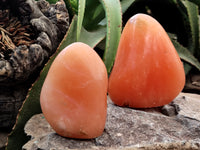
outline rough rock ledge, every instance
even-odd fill
[[[114,105],[108,97],[108,103],[107,120],[104,132],[100,137],[90,140],[80,140],[65,138],[60,136],[56,134],[47,122],[42,114],[36,115],[31,118],[25,126],[25,130],[26,134],[32,137],[30,141],[23,146],[23,150],[37,150],[35,149],[49,150],[82,149],[91,149],[112,150],[116,149],[129,150],[164,150],[168,149],[172,150],[196,150],[200,149],[200,96],[192,94],[181,93],[173,102],[168,105],[162,107],[151,109],[140,109],[124,108]]]

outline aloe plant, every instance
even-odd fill
[[[84,42],[94,48],[99,50],[103,53],[102,58],[107,68],[108,73],[110,72],[114,61],[117,48],[121,33],[122,25],[122,12],[123,14],[123,21],[136,13],[148,13],[157,19],[166,28],[177,51],[184,63],[186,75],[193,68],[200,70],[200,66],[199,59],[200,61],[199,34],[199,17],[198,10],[200,6],[199,0],[161,0],[153,0],[151,1],[143,0],[81,0],[64,0],[69,11],[71,18],[71,25],[65,37],[58,48],[56,52],[47,63],[43,69],[37,81],[33,84],[23,105],[19,112],[16,124],[8,139],[8,143],[6,149],[11,150],[21,149],[23,145],[28,139],[24,132],[24,127],[27,121],[35,114],[41,113],[40,102],[39,103],[40,95],[40,91],[51,64],[56,56],[63,48],[72,43],[78,41]],[[166,12],[160,12],[163,10],[158,10],[159,5],[164,5]],[[176,17],[173,21],[169,18],[165,18],[170,12],[171,18]],[[48,0],[55,3],[58,0]],[[178,26],[176,23],[178,19]]]

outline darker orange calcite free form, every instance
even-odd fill
[[[80,42],[77,42],[70,45],[60,52],[56,58],[51,66],[44,83],[41,92],[40,100],[41,104],[42,111],[46,119],[55,131],[60,135],[66,137],[84,139],[89,139],[94,138],[100,136],[103,132],[105,126],[107,111],[107,95],[108,79],[106,67],[101,59],[98,55],[92,48],[85,44]]]
[[[137,108],[146,108],[153,107],[162,106],[171,102],[182,90],[184,86],[185,82],[185,75],[183,65],[170,39],[167,34],[163,28],[155,19],[148,15],[144,14],[136,14],[128,20],[122,33],[117,52],[114,65],[111,74],[109,78],[109,86],[108,91],[109,95],[114,103],[121,106],[127,106]]]

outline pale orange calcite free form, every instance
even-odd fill
[[[66,137],[84,139],[89,139],[94,138],[100,136],[103,132],[105,126],[107,111],[107,97],[108,77],[106,68],[103,62],[96,52],[92,48],[85,44],[80,42],[77,42],[70,45],[60,52],[52,64],[46,78],[42,88],[41,93],[40,99],[42,111],[46,119],[55,131],[60,135]]]
[[[183,65],[175,48],[167,34],[164,29],[157,20],[150,16],[145,14],[136,14],[128,20],[123,30],[120,40],[116,56],[115,61],[111,74],[109,78],[109,85],[108,92],[111,98],[114,103],[121,106],[125,106],[137,108],[145,108],[162,106],[171,102],[182,90],[184,86],[185,82],[185,75]]]

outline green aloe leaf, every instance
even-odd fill
[[[106,13],[107,25],[106,43],[106,45],[103,59],[107,69],[108,73],[110,73],[112,67],[115,59],[116,51],[117,53],[118,44],[120,39],[122,26],[122,15],[120,3],[118,0],[101,0],[101,2],[104,8]]]
[[[188,0],[194,3],[200,7],[200,0]],[[200,8],[199,7],[199,9],[200,9]]]
[[[106,27],[102,26],[98,26],[95,30],[91,31],[88,31],[83,27],[82,26],[81,35],[79,39],[79,41],[87,44],[92,47],[94,47],[105,38],[106,32]]]
[[[193,56],[194,58],[194,54],[198,59],[200,59],[199,44],[199,23],[198,6],[194,3],[191,2],[187,0],[184,1],[180,0],[176,2],[178,2],[179,9],[182,14],[182,17],[184,21],[184,25],[186,33],[187,33],[187,37],[184,38],[187,39],[188,43],[188,44],[186,47],[191,53]],[[190,63],[188,64],[184,63],[185,72],[187,75],[192,68],[192,67],[196,67]],[[188,59],[191,57],[187,56],[189,57]]]
[[[121,35],[122,21],[122,14],[121,10],[120,1],[118,0],[99,0],[99,2],[96,0],[87,0],[86,3],[86,7],[85,14],[83,22],[83,26],[87,32],[93,32],[94,29],[101,27],[102,27],[102,30],[105,25],[106,29],[106,41],[103,59],[107,69],[108,73],[109,73],[112,67],[115,57],[118,45],[119,40]]]
[[[104,9],[102,5],[99,1],[100,0],[87,0],[86,3],[85,14],[83,22],[83,25],[86,30],[91,31],[96,28],[99,24],[105,17],[105,13]]]
[[[131,4],[135,2],[137,0],[121,0],[122,13],[125,13],[127,9],[131,6]]]
[[[176,49],[178,53],[180,58],[187,63],[195,67],[200,71],[200,64],[199,62],[188,49],[184,47],[176,41],[174,40],[172,40],[172,42]],[[190,66],[186,65],[184,65],[185,70],[186,74],[189,72],[190,68]]]
[[[79,1],[78,14],[77,29],[77,41],[79,41],[81,31],[83,20],[85,10],[85,6],[86,0],[81,0]]]
[[[193,3],[186,0],[187,1],[182,1],[187,10],[190,26],[191,30],[192,42],[191,52],[194,54],[197,50],[199,46],[199,23],[198,10],[198,6]]]

